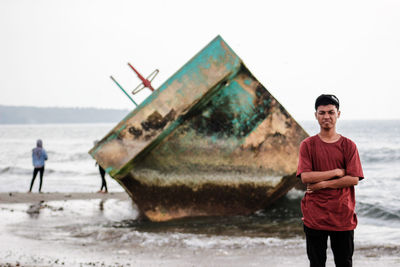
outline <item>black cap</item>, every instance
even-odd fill
[[[339,100],[335,95],[327,94],[322,94],[316,99],[315,104],[315,110],[317,110],[318,106],[323,105],[328,105],[330,104],[335,105],[339,110]]]

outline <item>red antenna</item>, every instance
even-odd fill
[[[142,83],[137,86],[132,92],[132,94],[135,94],[139,92],[143,89],[147,87],[148,88],[152,91],[154,91],[154,89],[151,84],[152,80],[156,77],[159,72],[159,70],[157,69],[150,74],[147,78],[145,78],[129,63],[128,62],[128,66],[135,72],[138,77],[142,82]]]

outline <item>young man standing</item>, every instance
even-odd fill
[[[320,126],[320,133],[310,137],[301,142],[300,149],[297,176],[301,178],[302,182],[307,185],[307,190],[301,204],[308,257],[310,261],[310,266],[325,266],[326,258],[327,240],[329,235],[336,266],[352,266],[352,257],[354,249],[354,230],[357,224],[357,218],[355,212],[355,194],[354,187],[363,177],[363,172],[357,148],[354,142],[336,132],[336,122],[340,116],[339,101],[336,96],[323,94],[316,99],[315,106],[315,116]]]

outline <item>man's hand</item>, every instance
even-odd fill
[[[310,184],[307,185],[307,189],[306,192],[308,193],[312,193],[321,189],[327,188],[326,187],[326,183],[325,181],[321,181],[321,182]]]
[[[336,173],[336,175],[339,179],[340,178],[346,175],[345,170],[343,169],[335,169]]]

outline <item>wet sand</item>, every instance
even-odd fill
[[[118,236],[108,224],[110,220],[122,221],[126,218],[138,216],[134,208],[130,212],[125,211],[131,202],[127,194],[123,192],[106,194],[96,193],[0,193],[0,266],[161,266],[305,266],[309,266],[305,252],[305,243],[301,238],[281,245],[264,244],[253,246],[231,243],[224,245],[224,240],[231,237],[222,237],[187,235],[190,240],[181,240],[176,243],[170,241],[181,238],[178,233],[159,232],[154,233],[129,229],[123,229],[123,235]],[[400,257],[380,248],[356,249],[354,260],[354,266],[400,266]],[[102,225],[102,231],[84,230],[92,225]],[[327,267],[334,266],[331,252],[329,250]],[[238,242],[249,243],[251,239],[242,238]],[[191,243],[200,242],[200,245],[191,245]],[[216,245],[209,244],[216,241]],[[188,245],[182,246],[180,242]],[[165,235],[169,238],[165,241]]]
[[[113,192],[105,194],[106,193],[61,193],[57,192],[53,193],[35,193],[37,192],[27,193],[12,192],[8,193],[0,193],[0,203],[34,203],[42,201],[49,202],[47,201],[74,200],[102,199],[111,199],[128,200],[129,196],[124,192]]]

